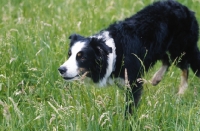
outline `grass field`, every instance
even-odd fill
[[[68,36],[73,33],[78,33],[87,36],[93,34],[106,27],[111,23],[129,16],[141,9],[146,5],[153,2],[153,0],[132,0],[128,1],[118,0],[100,1],[90,0],[1,0],[0,5],[0,103],[0,131],[43,131],[47,130],[52,131],[123,131],[129,131],[130,129],[138,131],[146,130],[159,131],[200,131],[200,79],[196,77],[190,71],[189,88],[181,98],[177,93],[180,80],[180,70],[174,66],[172,66],[160,84],[155,87],[148,83],[144,85],[144,90],[140,105],[134,112],[133,116],[126,120],[124,118],[125,103],[124,96],[125,91],[115,86],[103,88],[99,88],[92,84],[85,84],[80,82],[66,83],[59,75],[57,69],[67,58],[67,50],[69,42]],[[200,24],[200,0],[181,0],[179,1],[197,13],[196,14]],[[144,77],[148,81],[161,64],[159,62],[155,67],[150,70]]]

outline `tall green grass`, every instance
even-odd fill
[[[134,112],[133,116],[126,120],[124,118],[124,95],[124,91],[116,86],[112,86],[104,88],[99,88],[94,85],[81,82],[75,82],[67,83],[58,74],[57,69],[67,58],[67,51],[69,42],[67,37],[72,33],[79,33],[85,36],[93,34],[106,27],[111,23],[117,20],[121,20],[135,13],[146,5],[152,3],[152,0],[133,0],[129,1],[115,0],[105,1],[101,0],[97,1],[91,0],[36,0],[32,1],[24,0],[2,0],[0,3],[0,90],[0,130],[5,131],[51,130],[52,131],[58,130],[75,131],[91,131],[114,130],[118,131],[133,130],[143,130],[196,131],[200,131],[200,83],[199,78],[195,77],[193,73],[190,73],[189,88],[181,98],[177,93],[180,80],[180,71],[173,65],[161,83],[155,87],[148,83],[144,85],[144,89],[141,101],[139,106]],[[200,23],[200,0],[180,0],[180,2],[187,6],[196,13],[199,23]],[[149,80],[160,64],[160,62],[144,76],[144,79]]]

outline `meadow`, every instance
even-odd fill
[[[184,95],[181,96],[177,95],[180,80],[181,70],[172,65],[162,81],[155,87],[148,82],[144,84],[144,91],[138,108],[134,110],[133,116],[129,116],[127,120],[124,118],[125,104],[125,91],[115,85],[102,88],[100,88],[93,84],[76,81],[70,83],[63,80],[56,69],[67,59],[67,51],[69,43],[68,36],[73,33],[78,33],[84,36],[92,35],[117,20],[121,20],[135,13],[147,5],[153,2],[153,0],[131,0],[127,1],[119,0],[99,1],[91,0],[1,0],[0,5],[0,130],[3,131],[103,131],[141,131],[145,130],[152,131],[200,131],[200,79],[196,77],[192,71],[190,71],[189,82],[189,86]],[[187,6],[194,11],[199,23],[200,23],[200,0],[179,0],[179,2]],[[148,81],[161,64],[158,62],[154,68],[144,75],[144,79]],[[198,44],[200,48],[200,40]]]

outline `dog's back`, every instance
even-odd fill
[[[197,71],[197,75],[200,75],[200,63],[196,62],[200,60],[197,46],[198,36],[198,24],[193,12],[192,12],[186,7],[174,1],[163,1],[161,2],[156,2],[152,5],[148,6],[139,12],[135,15],[120,22],[111,25],[108,29],[111,33],[111,34],[115,41],[116,46],[123,47],[123,48],[123,51],[126,55],[127,51],[132,52],[128,54],[133,56],[132,53],[136,53],[138,57],[145,61],[143,61],[146,66],[146,71],[153,64],[158,60],[169,61],[168,58],[169,56],[172,62],[179,57],[184,53],[185,53],[181,61],[178,65],[181,68],[187,68],[185,67],[189,62],[194,72]],[[167,51],[171,55],[167,56]],[[195,59],[197,61],[194,63]],[[118,48],[121,50],[122,48]]]

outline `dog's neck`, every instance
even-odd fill
[[[100,33],[90,37],[94,37],[96,38],[105,40],[105,44],[110,47],[112,48],[112,53],[109,53],[107,60],[108,64],[106,71],[106,73],[103,78],[98,81],[100,82],[98,82],[100,87],[101,87],[105,86],[108,82],[108,78],[112,75],[111,74],[115,69],[116,56],[116,49],[114,41],[112,37],[111,38],[108,31],[104,31],[100,32]]]

